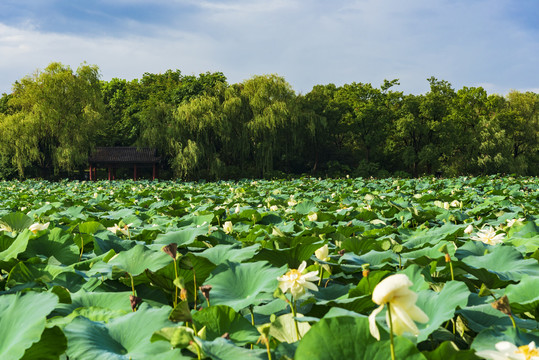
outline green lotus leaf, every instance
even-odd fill
[[[193,320],[198,330],[205,326],[206,328],[206,339],[211,340],[218,338],[228,333],[231,341],[240,346],[250,343],[256,343],[260,335],[254,326],[242,316],[235,311],[230,307],[223,305],[214,305],[203,309],[193,314]]]
[[[151,271],[157,271],[172,262],[171,257],[162,251],[154,251],[149,249],[144,245],[137,245],[130,249],[131,250],[121,252],[107,263],[111,267],[115,266],[127,272],[133,276],[139,275],[147,269]]]
[[[290,313],[279,316],[271,324],[270,331],[270,335],[280,341],[280,342],[293,343],[299,340],[296,332],[294,319],[293,314]],[[298,322],[298,328],[301,338],[310,330],[311,326],[306,322]],[[298,317],[303,317],[303,315],[298,313]]]
[[[103,218],[106,218],[116,220],[121,220],[129,216],[134,215],[134,209],[124,208],[116,211],[111,211],[107,214],[109,215],[104,215]]]
[[[106,229],[105,231],[98,231],[94,236],[94,251],[96,255],[100,255],[108,252],[111,250],[115,251],[116,254],[122,251],[126,251],[134,247],[137,243],[133,241],[120,239],[116,235]]]
[[[497,326],[506,327],[512,327],[512,322],[508,315],[505,314],[500,311],[493,308],[490,303],[485,304],[469,306],[457,311],[457,313],[466,319],[466,324],[472,331],[479,332],[485,329],[492,328]],[[528,319],[521,319],[518,317],[514,317],[515,322],[518,327],[524,329],[537,329],[537,321]]]
[[[310,200],[304,200],[295,206],[295,211],[300,214],[305,215],[309,214],[309,213],[318,211],[318,207],[317,209],[316,203]]]
[[[181,358],[180,349],[171,349],[169,343],[162,341],[150,342],[153,333],[165,327],[174,325],[168,319],[170,307],[164,307],[160,309],[152,309],[143,304],[138,311],[110,320],[107,324],[92,321],[80,316],[64,327],[64,332],[68,340],[68,348],[66,352],[70,358],[85,360],[117,359],[121,360],[136,359],[162,359]]]
[[[65,265],[69,265],[78,261],[80,256],[78,247],[73,241],[73,235],[65,232],[65,231],[58,227],[53,229],[48,233],[46,233],[28,242],[28,245],[25,254],[28,257],[40,255],[48,257],[53,257]]]
[[[215,264],[218,265],[227,261],[236,262],[240,263],[245,260],[251,259],[257,252],[260,247],[259,243],[254,245],[242,248],[237,245],[218,245],[208,249],[197,255],[206,258]]]
[[[153,244],[167,245],[171,243],[174,243],[178,245],[178,247],[186,246],[192,244],[196,239],[199,236],[207,234],[209,230],[207,226],[203,226],[199,227],[192,227],[175,231],[170,231],[165,234],[159,234]]]
[[[267,261],[274,266],[279,266],[287,265],[292,268],[296,268],[300,265],[302,261],[305,261],[311,258],[315,251],[325,244],[319,238],[311,237],[298,237],[300,238],[295,238],[288,248],[280,249],[261,249],[253,258],[260,261]]]
[[[533,341],[537,344],[539,344],[539,331],[525,332],[517,328],[509,327],[506,328],[500,327],[489,328],[482,331],[477,335],[471,345],[471,348],[476,351],[489,350],[495,350],[494,344],[503,341],[507,341],[517,346],[517,347],[527,345]]]
[[[106,309],[114,311],[118,311],[126,313],[131,311],[131,307],[129,297],[132,293],[130,292],[87,292],[83,290],[71,295],[71,303],[67,304],[59,304],[55,310],[55,314],[66,316],[73,312],[75,310],[81,308],[85,308]]]
[[[526,275],[535,276],[539,276],[539,263],[533,259],[523,259],[522,254],[512,247],[499,245],[494,247],[490,253],[482,256],[469,256],[463,259],[462,262],[476,269],[485,269],[494,274],[501,280],[508,281],[516,281],[520,280]]]
[[[456,238],[457,233],[461,230],[461,226],[450,223],[446,223],[442,226],[423,230],[410,230],[402,231],[401,238],[404,246],[409,249],[421,247],[426,244],[434,245],[444,240],[451,240]]]
[[[50,328],[45,328],[39,341],[35,343],[29,348],[25,352],[21,360],[56,360],[63,354],[67,348],[67,340],[62,330],[59,327],[55,326]]]
[[[205,224],[208,225],[212,222],[215,215],[211,214],[199,215],[194,215],[190,214],[186,216],[181,218],[178,224],[180,228],[189,226],[194,225],[196,226]]]
[[[536,313],[539,305],[539,277],[524,276],[519,284],[510,284],[505,290],[505,294],[508,298],[513,312],[517,314],[527,312]]]
[[[27,262],[19,262],[12,268],[9,274],[8,281],[10,282],[23,283],[27,282],[29,283],[37,280],[49,283],[53,282],[57,276],[65,272],[74,272],[74,270],[65,266],[37,263],[29,261]],[[49,261],[55,259],[50,257]],[[33,259],[37,261],[37,258]]]
[[[0,261],[8,261],[17,258],[18,255],[26,250],[28,243],[29,239],[32,234],[28,229],[18,234],[14,241],[7,247],[4,251],[0,252]]]
[[[480,358],[476,356],[474,350],[460,350],[453,342],[449,341],[445,341],[434,350],[429,352],[424,352],[423,355],[429,360],[480,360]]]
[[[45,328],[46,320],[47,315],[52,311],[58,302],[58,297],[50,293],[43,293],[29,292],[25,294],[4,295],[0,296],[0,358],[8,360],[13,359],[20,359],[28,348],[29,348],[40,339]]]
[[[363,313],[372,309],[376,306],[375,305],[372,300],[372,295],[364,295],[359,297],[347,298],[342,298],[331,300],[320,300],[316,302],[316,306],[326,306],[331,308],[335,307],[344,309],[352,311],[359,313]]]
[[[79,229],[80,232],[86,234],[94,234],[101,230],[106,230],[105,226],[103,226],[100,222],[94,221],[88,221],[90,222],[85,222],[78,225]]]
[[[346,253],[340,257],[339,262],[343,271],[348,272],[355,272],[362,271],[365,264],[369,264],[371,269],[376,270],[383,268],[384,265],[389,264],[394,265],[398,265],[398,256],[394,252],[390,250],[382,251],[378,251],[372,250],[365,254],[359,256],[355,254],[351,253]]]
[[[33,223],[33,219],[23,213],[19,212],[13,212],[15,213],[10,213],[1,217],[0,220],[0,225],[4,225],[8,231],[15,232],[20,232],[24,230],[29,228]]]
[[[251,350],[234,345],[231,341],[221,338],[217,338],[212,341],[199,340],[204,354],[211,359],[216,360],[236,360],[240,359],[244,360],[265,360],[268,358],[266,350],[256,349]]]
[[[355,297],[365,295],[372,295],[372,293],[377,284],[386,276],[392,272],[389,271],[371,271],[368,275],[368,277],[362,277],[357,286],[349,291],[349,297]]]
[[[295,360],[338,359],[357,359],[386,360],[391,358],[390,351],[389,334],[381,329],[381,341],[376,340],[370,333],[368,319],[364,317],[345,317],[324,318],[312,326],[300,342],[295,354]],[[418,350],[413,343],[404,337],[395,337],[395,353],[397,359],[412,359],[417,360],[426,358]]]
[[[281,276],[286,273],[287,267],[276,268],[272,267],[265,261],[259,261],[257,262],[241,264],[229,262],[219,265],[205,283],[212,286],[210,294],[211,304],[218,305],[218,304],[227,305],[237,311],[242,309],[251,305],[257,305],[264,299],[272,298],[272,295],[278,285],[277,277]]]
[[[410,289],[416,292],[430,288],[429,287],[429,283],[425,280],[431,280],[432,283],[428,269],[420,267],[420,266],[413,264],[398,273],[406,274],[412,283],[412,286],[410,286]]]
[[[430,320],[425,325],[417,324],[420,332],[417,338],[418,342],[424,341],[432,333],[446,321],[453,318],[456,308],[466,306],[470,293],[467,287],[464,283],[456,281],[448,281],[444,286],[441,292],[437,293],[429,290],[420,291],[418,294],[418,299],[415,304],[426,313]]]
[[[80,205],[74,206],[69,207],[63,211],[52,213],[50,216],[51,219],[66,223],[73,223],[79,220],[83,220],[83,221],[87,219],[87,214],[83,213],[84,207]]]
[[[538,249],[539,245],[539,226],[530,221],[523,225],[513,225],[508,232],[508,238],[505,242],[511,244],[516,247],[523,248],[523,252],[529,253],[534,251]]]

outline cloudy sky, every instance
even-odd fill
[[[256,75],[274,73],[283,76],[298,93],[308,93],[316,84],[363,82],[378,86],[386,79],[400,79],[398,90],[417,94],[429,91],[426,79],[431,76],[448,81],[457,89],[467,86],[482,86],[490,93],[505,94],[512,89],[539,92],[539,0],[0,0],[0,93],[11,92],[11,86],[17,80],[47,66],[50,62],[59,61],[75,69],[84,61],[98,66],[105,81],[115,77],[129,80],[142,77],[145,72],[160,73],[170,69],[179,69],[186,75],[222,71],[231,83],[237,83]]]

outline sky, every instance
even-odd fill
[[[207,72],[223,72],[229,83],[239,83],[256,75],[277,74],[285,78],[297,93],[307,94],[314,85],[334,83],[338,86],[352,82],[369,83],[378,88],[385,80],[399,79],[400,85],[393,89],[407,93],[419,94],[429,91],[428,77],[449,81],[456,90],[464,87],[482,86],[488,93],[506,94],[512,90],[539,92],[539,0],[0,0],[0,93],[10,93],[14,82],[39,70],[56,61],[75,69],[84,62],[98,66],[102,79],[140,79],[144,73],[157,73],[179,69],[185,75],[196,75]]]

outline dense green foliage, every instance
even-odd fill
[[[390,359],[388,328],[384,311],[376,319],[381,335],[379,341],[370,334],[368,317],[377,307],[372,295],[381,280],[395,274],[409,278],[416,306],[428,316],[428,322],[418,323],[416,336],[408,332],[394,336],[396,358],[426,360],[478,360],[477,351],[493,350],[502,339],[520,347],[539,340],[539,185],[538,178],[488,177],[441,179],[434,178],[369,180],[361,178],[319,180],[310,178],[292,180],[223,182],[115,181],[90,182],[0,181],[0,358],[5,359],[126,359],[269,359],[279,360],[298,359]],[[295,299],[280,290],[278,278],[305,262],[305,272],[319,273],[323,279],[313,284],[318,287]],[[297,308],[297,333],[290,308]],[[490,228],[492,237],[478,236]],[[320,256],[318,250],[327,246],[327,254]]]
[[[339,87],[332,84],[314,86],[308,94],[296,94],[284,78],[276,75],[255,76],[238,84],[228,84],[223,73],[207,73],[196,76],[183,76],[179,70],[156,74],[145,73],[141,79],[100,81],[97,67],[82,64],[76,72],[58,63],[53,63],[44,70],[15,83],[11,94],[4,94],[0,100],[0,178],[39,176],[47,178],[74,175],[74,171],[84,168],[88,154],[94,146],[148,146],[156,148],[163,159],[164,174],[185,179],[218,179],[251,177],[275,177],[284,174],[313,174],[319,176],[351,175],[356,176],[415,176],[438,173],[448,176],[505,173],[524,175],[539,175],[539,93],[514,91],[504,96],[489,94],[481,87],[456,90],[446,81],[429,78],[430,89],[426,94],[414,95],[395,91],[398,80],[386,81],[378,88],[370,84],[353,82]]]

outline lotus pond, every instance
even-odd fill
[[[539,359],[534,343],[539,344],[539,179],[533,178],[491,177],[444,179],[314,179],[204,183],[158,182],[0,182],[0,359],[12,359],[352,359],[390,359],[392,342],[395,359],[477,359],[484,358]],[[405,301],[392,298],[380,282],[394,275],[407,281]],[[390,308],[394,325],[392,332],[386,320]],[[511,344],[507,358],[500,344]],[[380,340],[373,335],[373,321]],[[374,291],[385,293],[373,298]]]

